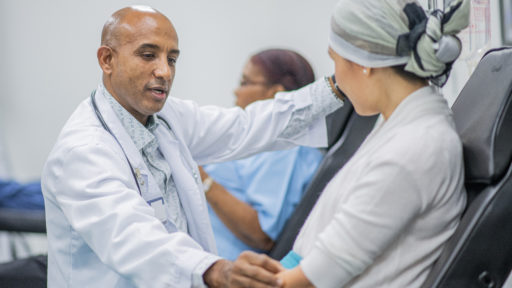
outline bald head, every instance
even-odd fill
[[[130,113],[144,126],[149,116],[161,110],[169,94],[175,74],[177,60],[180,53],[177,34],[170,20],[161,13],[147,6],[131,6],[115,12],[104,25],[101,45],[97,51],[98,62],[103,72],[103,83],[107,91]]]
[[[113,13],[109,19],[106,22],[103,27],[101,39],[101,45],[112,47],[116,47],[123,44],[131,39],[126,38],[127,34],[132,34],[136,32],[138,26],[139,26],[145,22],[153,22],[162,21],[172,27],[170,20],[163,14],[152,7],[136,5],[136,6],[125,7]]]

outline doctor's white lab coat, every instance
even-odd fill
[[[65,125],[44,167],[42,178],[42,184],[45,201],[48,241],[48,287],[191,287],[208,267],[218,259],[204,195],[197,165],[240,158],[265,150],[286,148],[296,145],[323,146],[327,141],[324,116],[342,105],[334,96],[323,78],[299,91],[278,94],[275,101],[261,101],[249,106],[245,111],[239,108],[224,109],[211,106],[199,107],[192,102],[170,97],[158,116],[168,123],[175,137],[171,137],[169,127],[160,124],[155,133],[162,153],[169,164],[187,220],[189,233],[167,231],[146,202],[161,193],[139,152],[99,88],[95,97],[99,111],[119,142],[102,127],[89,98],[82,102]],[[140,178],[140,195],[123,150]],[[311,118],[305,111],[312,107],[315,117]]]

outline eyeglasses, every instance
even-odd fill
[[[254,81],[246,79],[243,80],[241,80],[239,84],[240,87],[248,86],[252,86],[259,85],[266,86],[270,84],[264,81]]]

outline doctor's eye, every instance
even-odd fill
[[[153,60],[155,57],[156,56],[152,53],[147,52],[145,53],[141,53],[140,56],[145,60]]]

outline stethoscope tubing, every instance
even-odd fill
[[[136,184],[140,195],[142,195],[141,189],[135,172],[131,163],[123,147],[117,138],[108,126],[105,121],[100,111],[99,110],[95,100],[95,94],[96,90],[93,90],[91,94],[91,100],[94,111],[98,119],[103,127],[115,140],[121,148],[122,151],[127,161]]]

